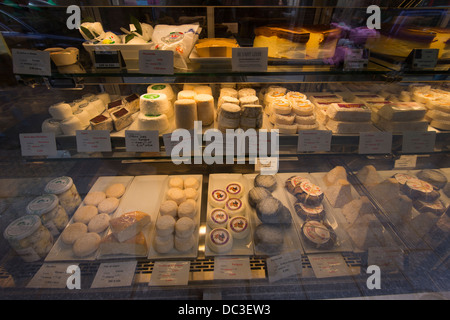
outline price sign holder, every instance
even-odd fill
[[[94,50],[94,66],[97,71],[121,71],[125,66],[123,58],[119,50],[110,50],[106,51]]]

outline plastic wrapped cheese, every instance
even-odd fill
[[[378,115],[383,118],[387,120],[398,121],[409,121],[422,120],[424,117],[426,112],[426,108],[419,104],[414,102],[401,102],[397,103],[387,104],[378,111]]]

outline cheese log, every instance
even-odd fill
[[[224,103],[221,107],[219,112],[218,119],[218,126],[219,130],[224,131],[227,129],[234,129],[238,128],[240,123],[241,109],[239,105],[232,104],[228,103]]]
[[[196,94],[195,91],[191,90],[183,90],[179,92],[178,92],[177,96],[177,100],[188,99],[195,99]]]
[[[256,207],[259,202],[268,197],[272,197],[272,195],[270,191],[265,188],[261,187],[255,187],[250,190],[248,194],[248,199],[249,203],[252,207]]]
[[[77,130],[81,130],[85,129],[81,122],[77,117],[73,116],[67,119],[66,119],[61,122],[60,127],[64,135],[73,136],[75,136]]]
[[[177,100],[174,105],[175,117],[176,128],[185,129],[189,130],[194,129],[194,122],[197,121],[197,105],[195,100],[187,99]]]
[[[112,234],[116,237],[119,242],[123,242],[135,236],[140,232],[141,232],[146,225],[151,222],[151,217],[146,213],[139,211],[134,211],[121,215],[120,217],[114,218],[110,220],[110,226]]]
[[[119,255],[142,256],[147,256],[147,245],[145,237],[143,233],[139,232],[138,234],[120,243],[117,238],[112,233],[103,238],[100,243],[99,250],[101,255]]]
[[[129,126],[133,122],[132,113],[130,112],[125,108],[120,108],[119,110],[112,112],[111,113],[111,117],[113,121],[115,130],[119,131]]]
[[[202,121],[202,125],[204,126],[208,126],[214,123],[214,99],[212,95],[204,94],[199,94],[195,96],[195,100],[197,105],[197,117],[199,121]]]
[[[72,109],[70,105],[66,103],[59,103],[49,107],[49,112],[53,119],[58,120],[64,120],[70,118],[73,114]]]

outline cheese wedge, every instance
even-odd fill
[[[141,231],[138,234],[131,238],[126,240],[120,243],[112,233],[105,237],[101,242],[99,247],[99,251],[101,255],[125,255],[142,256],[146,256],[148,251],[145,237]]]
[[[143,230],[144,226],[151,222],[151,217],[146,213],[139,211],[133,211],[124,214],[121,216],[110,220],[110,226],[112,233],[116,238],[119,242],[123,242],[134,237]]]

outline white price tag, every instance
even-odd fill
[[[51,76],[51,70],[50,53],[46,51],[33,50],[19,49],[12,49],[13,71],[16,74],[38,75],[43,76]]]
[[[266,260],[269,278],[269,282],[273,282],[296,275],[302,275],[302,258],[300,252],[289,252],[279,255],[270,257]]]
[[[214,280],[244,279],[252,279],[249,257],[216,257],[214,261]]]
[[[44,263],[38,271],[33,277],[27,285],[27,288],[44,288],[61,289],[66,288],[68,279],[71,273],[67,273],[68,267],[73,264],[61,263]]]
[[[425,132],[404,132],[403,135],[402,152],[405,153],[415,154],[416,153],[427,153],[434,152],[435,143],[436,137],[436,131],[427,131]]]
[[[110,136],[110,132],[106,130],[79,130],[76,132],[76,136],[77,152],[110,152],[112,149]]]
[[[54,133],[31,133],[29,134],[19,134],[19,138],[21,147],[22,156],[51,156],[53,157],[57,155],[57,151],[55,137]]]
[[[436,67],[438,59],[439,49],[414,49],[412,53],[413,57],[412,66],[412,68],[416,70],[427,69],[433,69]]]
[[[164,286],[187,285],[189,278],[190,261],[173,261],[167,262],[161,261],[157,261],[154,265],[152,273],[149,284],[149,286]]]
[[[167,50],[139,50],[139,67],[140,73],[153,74],[163,74],[170,75],[174,74],[174,55],[173,51]]]
[[[361,132],[359,138],[359,154],[387,154],[391,153],[392,149],[392,133],[388,132]]]
[[[125,143],[127,152],[159,152],[159,131],[151,131],[141,130],[143,131],[135,130],[137,131],[125,130]]]
[[[244,48],[232,48],[232,72],[267,72],[268,60],[268,48],[242,47]]]
[[[344,259],[341,254],[316,254],[312,255],[307,255],[310,262],[315,275],[318,278],[336,277],[345,276],[350,276],[351,272]]]
[[[417,155],[402,155],[399,159],[395,161],[395,163],[394,167],[397,169],[415,168],[416,167],[417,159]]]
[[[350,49],[346,52],[344,60],[344,70],[348,71],[351,70],[359,70],[366,69],[368,65],[369,57],[369,50],[367,49]]]
[[[255,172],[259,172],[262,175],[272,175],[277,173],[279,169],[279,158],[277,157],[267,157],[261,158],[263,157],[259,157],[255,159]]]
[[[91,285],[91,288],[99,288],[122,287],[131,286],[134,278],[137,261],[124,261],[122,262],[101,263],[99,267],[95,277]]]
[[[319,152],[323,151],[326,152],[330,151],[331,147],[332,131],[320,130],[306,130],[304,131],[300,131],[298,135],[298,146],[297,148],[298,152]]]

